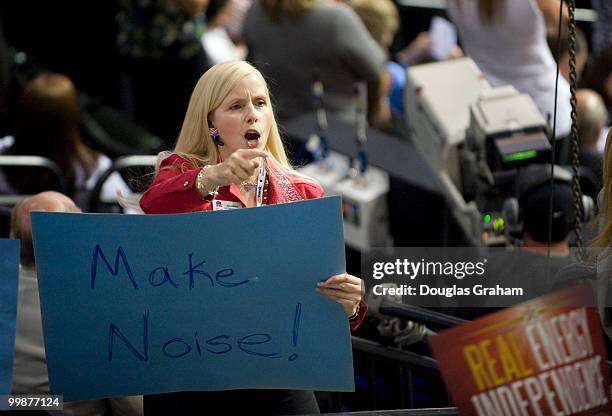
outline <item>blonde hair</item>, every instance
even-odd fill
[[[319,0],[261,0],[261,5],[264,10],[271,18],[275,20],[279,19],[281,15],[285,14],[291,17],[301,17],[313,8]]]
[[[392,39],[399,27],[399,14],[397,8],[391,0],[351,0],[348,5],[354,10],[364,23],[371,35],[379,44],[384,45],[385,41],[385,35],[390,34]]]
[[[603,188],[602,186],[603,199],[601,205],[599,208],[599,221],[603,226],[600,232],[593,242],[591,247],[598,248],[602,248],[610,246],[612,242],[612,221],[609,221],[608,217],[612,212],[612,129],[610,129],[607,138],[604,153],[602,175]]]
[[[213,112],[217,109],[232,90],[244,77],[254,74],[264,83],[265,87],[267,102],[271,103],[268,87],[261,73],[249,63],[242,61],[233,61],[215,65],[201,76],[192,93],[182,127],[174,151],[192,162],[195,166],[219,163],[219,152],[209,133],[208,121]],[[278,129],[274,115],[272,112],[272,121],[269,135],[266,142],[266,149],[275,161],[283,167],[291,169]]]

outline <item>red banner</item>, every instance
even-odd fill
[[[470,323],[444,331],[429,340],[450,395],[462,415],[583,415],[610,415],[610,385],[606,355],[599,315],[593,305],[593,293],[586,285],[564,290],[485,316]]]

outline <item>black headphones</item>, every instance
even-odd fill
[[[541,164],[537,165],[530,165],[524,168],[520,169],[517,175],[515,187],[515,197],[509,198],[504,201],[502,208],[502,215],[505,223],[504,232],[508,237],[519,238],[523,233],[523,218],[522,203],[526,197],[540,189],[550,185],[550,176],[551,168],[550,164]],[[555,183],[564,186],[572,187],[572,173],[563,167],[556,165],[553,170],[553,178]],[[595,212],[594,200],[589,196],[583,194],[582,198],[583,222],[587,222],[594,218]]]

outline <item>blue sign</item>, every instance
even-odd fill
[[[16,322],[20,249],[19,240],[9,239],[0,239],[0,394],[9,394],[11,390]]]
[[[335,197],[249,209],[170,215],[79,214],[33,212],[32,217],[50,386],[53,394],[63,394],[65,400],[92,399],[113,396],[189,390],[219,390],[243,388],[280,388],[349,391],[354,389],[349,325],[341,307],[315,291],[316,283],[345,270],[340,198]]]

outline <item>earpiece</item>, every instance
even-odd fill
[[[218,146],[222,146],[225,144],[224,143],[221,138],[217,128],[215,128],[213,123],[209,119],[208,123],[209,129],[209,134],[211,137],[214,143]]]

